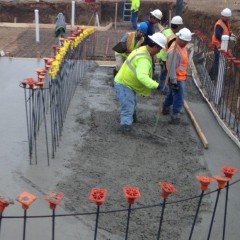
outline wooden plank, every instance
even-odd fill
[[[184,102],[184,106],[194,126],[196,130],[199,137],[203,144],[205,149],[209,149],[208,148],[209,145],[207,140],[203,132],[196,119],[191,111],[189,106],[185,100]]]

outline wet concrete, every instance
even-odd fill
[[[231,166],[240,169],[240,154],[239,143],[237,146],[235,143],[225,132],[223,128],[219,125],[213,113],[207,103],[202,97],[200,92],[196,88],[195,91],[194,98],[190,93],[193,86],[188,91],[188,103],[191,110],[198,122],[209,143],[209,148],[204,151],[204,155],[199,159],[206,168],[209,169],[210,176],[223,175],[219,170],[224,166]],[[235,214],[240,211],[239,197],[240,185],[239,182],[230,187],[229,191],[227,217],[225,239],[235,240],[239,239],[239,224],[233,224],[239,222],[239,214]],[[211,205],[211,211],[205,208],[204,204],[201,206],[198,220],[194,230],[193,237],[192,239],[197,239],[202,240],[207,239],[209,229],[212,216],[212,213],[216,199],[217,194],[216,192],[210,195],[210,199],[204,199],[203,203],[207,203]],[[220,194],[219,201],[217,207],[215,218],[212,229],[211,238],[215,240],[222,239],[223,229],[225,201],[226,190],[224,188]],[[182,236],[182,240],[189,238],[190,227]],[[209,188],[210,191],[217,189],[217,183],[212,183]],[[239,179],[239,172],[233,178],[230,183]],[[201,172],[198,174],[206,175],[205,173]],[[192,81],[189,85],[195,85]]]
[[[51,215],[52,211],[48,207],[48,203],[44,201],[44,196],[50,191],[56,191],[55,184],[62,178],[68,174],[67,168],[62,168],[63,162],[72,151],[76,137],[73,133],[69,134],[69,127],[66,123],[60,146],[64,145],[64,148],[59,147],[55,159],[50,160],[50,165],[48,168],[45,151],[38,153],[38,165],[29,165],[26,119],[25,113],[24,96],[24,90],[19,87],[19,82],[28,77],[35,77],[35,69],[44,67],[43,60],[29,59],[0,58],[1,85],[0,96],[1,103],[0,112],[1,117],[0,122],[0,144],[0,179],[1,183],[0,196],[8,197],[15,200],[20,193],[26,191],[37,196],[37,201],[32,205],[28,211],[28,215]],[[88,218],[76,217],[56,218],[56,227],[55,239],[64,240],[66,239],[71,240],[79,239],[79,235],[83,239],[92,239],[94,235],[94,224],[90,226]],[[51,218],[29,219],[27,225],[26,239],[32,239],[39,240],[51,238]],[[14,239],[22,239],[23,229],[23,219],[4,219],[3,217],[1,231],[1,239],[5,240]],[[3,216],[23,216],[23,211],[20,204],[15,201],[15,204],[8,207],[4,211]],[[70,117],[75,114],[77,102],[72,101],[68,116]],[[56,214],[62,214],[66,213],[62,204],[56,209]],[[105,233],[99,230],[99,237],[106,240]],[[44,146],[44,141],[40,137],[37,144]]]
[[[202,129],[209,143],[209,149],[205,151],[202,161],[208,168],[213,176],[216,175],[222,175],[220,169],[224,166],[231,166],[240,169],[240,150],[236,144],[229,138],[217,122],[213,114],[206,103],[199,103],[190,102],[190,106]],[[226,231],[226,239],[237,240],[239,239],[239,223],[239,217],[240,207],[239,200],[240,184],[238,183],[230,187],[229,193],[227,226]],[[222,231],[219,230],[223,228],[223,218],[225,202],[225,195],[226,191],[224,188],[221,192],[211,236],[211,239],[222,239]],[[203,220],[201,224],[198,225],[194,233],[197,236],[201,235],[201,239],[206,239],[212,215],[212,212],[206,212],[203,216]],[[211,196],[212,210],[215,203],[216,197],[216,193],[209,195]],[[217,183],[212,184],[210,189],[213,190],[217,188]],[[239,172],[232,180],[231,182],[239,179]]]

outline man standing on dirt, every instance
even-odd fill
[[[215,24],[212,39],[212,44],[215,46],[214,51],[214,59],[209,75],[213,81],[216,80],[217,80],[219,61],[219,57],[220,55],[219,50],[221,47],[221,41],[222,35],[225,35],[230,36],[230,40],[236,40],[236,39],[235,35],[230,33],[230,27],[229,22],[231,15],[232,17],[232,11],[228,8],[226,8],[222,10],[220,20],[219,18]]]
[[[171,113],[171,119],[169,123],[176,124],[180,124],[180,113],[184,104],[185,85],[187,78],[188,58],[188,54],[186,46],[191,40],[192,34],[190,30],[186,28],[183,28],[176,34],[178,37],[177,41],[173,42],[171,46],[167,51],[167,60],[166,65],[169,72],[170,83],[169,84],[169,89],[165,98],[163,105],[163,111],[162,109],[163,116]]]
[[[151,93],[151,89],[157,89],[160,84],[152,79],[152,57],[157,53],[163,48],[165,48],[167,41],[166,37],[161,33],[156,33],[148,37],[151,41],[147,46],[143,46],[134,50],[127,58],[123,64],[120,70],[117,74],[114,80],[115,81],[114,85],[120,104],[120,125],[122,133],[127,133],[131,132],[132,128],[132,123],[137,121],[136,114],[136,107],[137,103],[136,99],[136,95],[149,96]]]
[[[138,14],[138,13],[140,6],[140,0],[131,0],[131,19],[130,19],[134,30],[138,29],[137,28]]]
[[[124,49],[120,49],[119,53],[116,49],[115,54],[115,60],[116,67],[114,70],[114,77],[119,70],[129,54],[135,49],[143,45],[147,31],[147,25],[145,22],[141,22],[137,27],[137,28],[136,32],[129,32],[124,35],[121,40],[121,48],[126,48]]]

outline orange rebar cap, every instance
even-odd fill
[[[34,86],[36,82],[33,78],[27,78],[22,81],[21,82],[22,86],[25,88],[33,89]]]
[[[125,196],[128,201],[129,204],[134,204],[134,201],[139,198],[141,197],[140,191],[139,188],[133,187],[124,187],[123,190]]]
[[[200,182],[201,186],[201,190],[204,191],[206,191],[208,187],[208,186],[210,183],[215,181],[216,180],[212,178],[207,176],[196,176],[196,177]]]
[[[13,200],[0,196],[0,213],[2,214],[6,207],[10,204],[14,204]]]
[[[90,193],[89,198],[90,201],[96,203],[96,205],[102,205],[105,201],[107,193],[107,190],[105,189],[99,189],[93,188]]]
[[[223,189],[224,188],[226,183],[230,181],[230,178],[225,177],[217,175],[215,176],[214,177],[218,183],[218,185],[219,189]]]
[[[162,189],[161,197],[165,199],[169,196],[168,195],[176,192],[176,188],[171,183],[165,182],[160,182],[159,184]]]
[[[53,192],[49,192],[47,196],[45,196],[44,200],[49,203],[50,210],[51,209],[55,209],[57,205],[59,205],[63,199],[64,197],[65,196],[61,193]]]
[[[37,198],[36,196],[31,194],[27,192],[23,192],[18,196],[19,197],[15,200],[22,204],[22,208],[26,210],[26,209],[30,208],[29,207]]]
[[[238,169],[233,167],[227,166],[225,166],[220,169],[222,173],[223,172],[225,175],[225,176],[231,179],[233,175],[237,173]]]

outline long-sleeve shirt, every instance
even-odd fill
[[[146,45],[150,42],[150,38],[149,40],[148,36],[152,36],[155,32],[155,28],[154,24],[150,23],[150,21],[148,20],[144,22],[146,22],[147,23],[148,27],[146,36],[145,40],[144,45]]]
[[[131,9],[131,11],[136,12],[138,12],[140,7],[140,0],[132,0]]]

